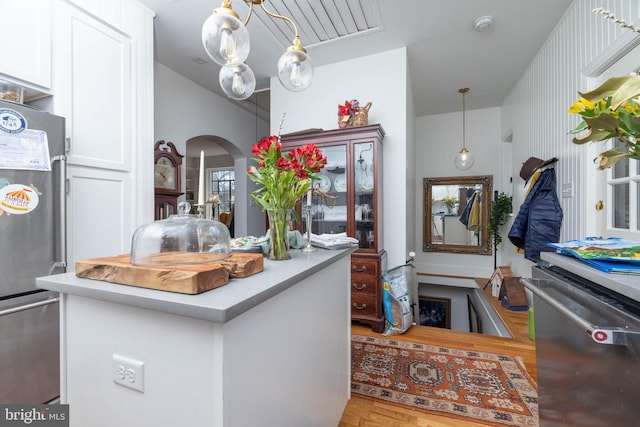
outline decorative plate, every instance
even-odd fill
[[[319,181],[315,182],[313,184],[315,188],[319,188],[319,190],[326,193],[327,192],[331,189],[331,179],[327,176],[322,174],[318,174]]]
[[[345,192],[347,188],[346,174],[342,174],[338,176],[334,179],[334,183],[333,183],[335,191],[340,192]]]

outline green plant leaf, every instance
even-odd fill
[[[587,124],[583,119],[578,126],[574,129],[568,132],[570,134],[577,134],[582,132],[588,129],[588,125]]]
[[[595,89],[587,92],[578,92],[580,96],[586,99],[591,102],[597,102],[603,99],[614,95],[626,82],[635,77],[640,77],[640,76],[616,76],[608,79],[602,85]],[[626,99],[633,96],[629,96],[624,99]]]
[[[581,136],[573,138],[572,142],[579,145],[584,144],[590,142],[598,142],[606,140],[612,138],[616,134],[609,131],[602,130],[598,130],[590,129],[588,132]]]
[[[629,152],[624,150],[624,152],[613,149],[612,150],[608,150],[599,154],[597,158],[593,161],[599,163],[598,168],[601,170],[612,167],[616,163],[623,158],[628,156]]]
[[[640,135],[640,118],[636,117],[625,109],[619,109],[619,116],[620,122],[624,125],[626,133],[632,136]]]
[[[633,76],[625,76],[626,80],[612,96],[611,105],[612,109],[617,109],[622,103],[631,98],[634,98],[640,95],[640,76],[635,75]]]
[[[614,117],[608,114],[604,113],[592,118],[586,117],[582,119],[587,123],[589,128],[599,130],[607,130],[612,131],[618,127],[618,120]]]

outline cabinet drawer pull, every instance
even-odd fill
[[[367,288],[367,284],[365,283],[362,284],[354,283],[351,285],[357,290],[363,290]]]
[[[367,308],[367,304],[365,303],[361,305],[356,304],[358,303],[353,303],[352,305],[355,309],[359,310],[363,310]]]
[[[367,267],[365,266],[354,266],[356,265],[352,266],[352,270],[356,271],[357,272],[362,272],[366,271]]]

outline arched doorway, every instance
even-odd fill
[[[195,213],[199,189],[200,157],[202,152],[204,153],[206,218],[222,221],[228,226],[232,236],[237,234],[241,235],[246,226],[238,222],[238,218],[246,218],[246,214],[237,215],[247,208],[241,203],[237,205],[236,200],[245,200],[241,195],[246,193],[245,179],[236,179],[236,176],[244,170],[238,171],[236,166],[246,164],[245,157],[236,146],[226,139],[212,135],[201,135],[190,138],[186,142],[185,167],[185,199],[194,206]]]

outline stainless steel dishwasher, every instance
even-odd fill
[[[579,274],[583,269],[580,261],[556,259],[564,256],[553,254],[551,263],[543,261],[532,269],[532,278],[523,278],[522,282],[533,294],[533,303],[535,314],[535,327],[537,374],[539,401],[540,427],[562,426],[589,427],[611,427],[637,426],[640,420],[640,303],[627,295],[634,295],[633,282],[640,288],[640,278],[626,279],[631,288],[625,287],[625,295],[614,290],[616,278],[608,275],[599,280],[601,272],[589,272],[589,279]]]

